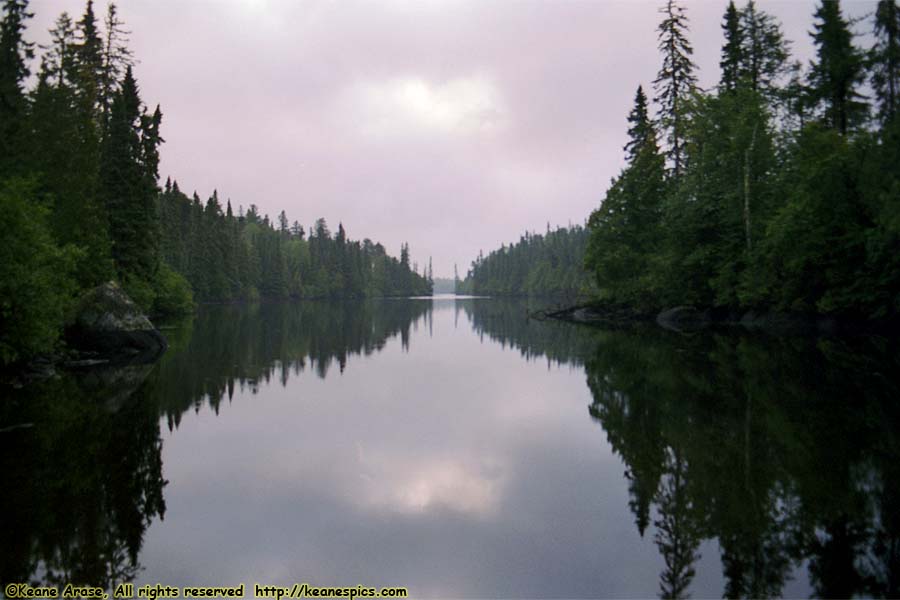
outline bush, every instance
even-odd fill
[[[149,282],[141,278],[133,276],[127,276],[121,281],[121,285],[126,294],[133,302],[139,306],[143,313],[148,313],[153,308],[157,293],[153,285]]]
[[[190,314],[194,308],[193,293],[190,285],[186,278],[163,262],[157,276],[157,284],[156,297],[153,304],[153,313],[158,315],[171,316]]]
[[[62,329],[64,317],[73,300],[76,288],[72,275],[74,265],[81,252],[72,247],[59,248],[53,240],[47,221],[48,210],[41,205],[31,183],[25,180],[14,179],[0,182],[0,363],[9,364],[52,349]]]

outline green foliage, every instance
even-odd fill
[[[152,312],[156,315],[182,315],[191,313],[194,309],[193,294],[189,282],[180,274],[163,262],[157,274],[156,296],[153,303]]]
[[[601,298],[652,310],[685,303],[734,311],[773,309],[861,317],[896,318],[900,312],[900,266],[897,225],[900,220],[900,139],[895,119],[883,120],[881,130],[864,131],[865,106],[857,89],[864,77],[861,53],[852,45],[852,35],[837,2],[822,2],[812,36],[818,52],[806,84],[795,79],[783,89],[779,87],[789,56],[778,23],[749,2],[741,10],[729,4],[724,20],[723,77],[716,93],[676,94],[671,77],[673,51],[664,43],[664,64],[656,85],[666,84],[661,124],[668,132],[670,160],[677,137],[679,168],[661,176],[652,146],[644,157],[634,149],[642,144],[635,131],[643,103],[639,93],[629,119],[628,166],[610,187],[600,208],[591,216],[586,265],[594,273]],[[881,35],[874,65],[884,85],[879,90],[882,105],[889,104],[890,49],[892,8],[882,4],[876,33]],[[661,30],[671,37],[682,29],[669,1]],[[773,116],[787,108],[801,117],[776,126]],[[817,122],[804,119],[810,106],[823,118]],[[677,117],[681,134],[672,137]],[[673,97],[678,96],[680,108],[674,113]]]
[[[466,279],[457,285],[457,293],[508,296],[563,296],[574,300],[588,283],[583,266],[585,248],[587,241],[587,232],[585,228],[577,226],[549,231],[549,225],[546,235],[526,233],[517,243],[503,246],[486,257],[481,255],[474,261]]]
[[[384,247],[367,240],[361,242],[349,240],[343,227],[339,223],[337,235],[332,235],[324,219],[319,219],[307,238],[299,224],[289,228],[286,214],[280,217],[277,226],[266,217],[261,217],[253,204],[246,214],[234,215],[229,202],[224,214],[216,191],[203,206],[196,194],[190,200],[175,183],[168,183],[156,202],[161,232],[161,254],[164,261],[188,280],[198,301],[218,301],[289,298],[353,298],[384,296],[427,295],[431,293],[431,282],[425,275],[414,272],[409,263],[409,249],[405,243],[401,249],[401,260],[388,256]]]
[[[55,237],[62,244],[72,244],[85,250],[83,259],[78,263],[76,276],[81,287],[89,288],[111,279],[114,274],[105,208],[98,197],[99,135],[92,112],[84,109],[72,71],[74,42],[71,25],[61,17],[55,30],[54,57],[43,65],[37,87],[31,95],[32,105],[29,122],[30,141],[29,163],[39,182],[41,191],[53,197],[54,202],[50,220]]]
[[[133,275],[123,277],[121,281],[122,286],[129,298],[133,301],[145,312],[149,312],[153,306],[156,298],[156,291],[153,282],[148,281]]]
[[[812,35],[816,48],[817,60],[812,63],[810,76],[813,98],[821,107],[823,122],[844,134],[864,121],[867,115],[867,106],[857,88],[865,79],[863,54],[853,45],[853,34],[842,14],[839,0],[823,0],[815,13],[816,20]]]
[[[33,184],[23,180],[5,180],[0,183],[0,363],[5,364],[28,358],[37,353],[51,350],[58,337],[67,309],[71,306],[74,283],[70,275],[79,252],[71,247],[59,248],[54,242],[47,222],[48,210],[39,203]]]
[[[643,89],[639,87],[636,94],[634,107],[629,116],[629,142],[625,147],[630,163],[611,186],[600,208],[593,212],[587,225],[591,233],[585,256],[585,265],[596,277],[600,295],[605,299],[646,307],[656,294],[652,262],[659,249],[662,208],[661,204],[665,191],[665,170],[664,159],[657,145],[655,131],[648,117]]]
[[[720,67],[722,74],[720,84],[721,89],[726,92],[732,91],[737,87],[740,77],[740,66],[743,59],[743,31],[740,24],[740,16],[734,2],[730,0],[725,13],[722,26],[725,37],[725,43],[722,50],[722,56]]]
[[[900,6],[896,0],[879,0],[875,14],[874,32],[876,41],[869,53],[869,59],[871,66],[871,79],[875,93],[881,120],[886,123],[896,116],[900,100]]]
[[[24,92],[24,84],[30,73],[28,62],[33,56],[33,44],[24,40],[25,21],[33,16],[27,10],[27,0],[4,0],[2,4],[2,18],[0,18],[0,178],[5,178],[13,174],[22,174],[24,167],[21,161],[21,148],[25,138],[25,133],[22,126],[27,110],[27,104]]]
[[[4,310],[26,314],[4,330],[3,362],[50,348],[59,330],[61,299],[115,278],[142,309],[160,314],[189,312],[194,302],[268,298],[343,297],[431,294],[431,278],[427,272],[417,273],[404,243],[401,261],[389,256],[382,245],[349,240],[341,224],[333,237],[322,220],[308,238],[297,221],[291,227],[283,211],[276,227],[253,206],[247,214],[235,215],[229,202],[224,214],[216,192],[204,205],[196,195],[190,200],[169,182],[161,194],[158,186],[162,114],[159,105],[152,111],[142,102],[132,68],[134,62],[115,3],[110,3],[102,27],[89,0],[76,23],[64,12],[55,22],[34,89],[25,90],[34,47],[24,37],[25,21],[31,17],[25,0],[3,0],[0,27],[0,179],[26,174],[29,178],[28,197],[45,199],[46,207],[10,214],[4,281],[9,290]],[[59,285],[47,294],[49,265],[65,258],[67,267],[58,269]],[[33,240],[37,250],[32,252],[23,240]],[[19,271],[29,276],[11,279]],[[14,194],[26,189],[18,183]],[[35,294],[47,297],[35,302]]]
[[[118,276],[123,279],[139,279],[145,282],[152,281],[158,267],[158,236],[155,200],[158,157],[157,148],[160,141],[158,132],[161,116],[158,109],[152,117],[142,114],[137,86],[129,66],[126,72],[121,88],[115,95],[112,103],[106,134],[101,147],[100,174],[100,193],[108,216],[112,253]]]
[[[779,23],[770,15],[756,8],[755,0],[748,0],[747,4],[740,11],[740,42],[742,46],[738,62],[738,85],[742,85],[755,92],[771,97],[776,91],[776,83],[779,77],[784,74],[789,53]]]
[[[676,0],[666,0],[666,4],[660,11],[665,17],[658,27],[658,47],[663,56],[663,63],[653,84],[657,93],[656,101],[660,108],[658,120],[667,144],[667,155],[672,165],[672,172],[675,177],[680,176],[684,165],[683,147],[685,130],[687,122],[684,104],[694,92],[696,84],[695,65],[692,60],[693,48],[687,37],[688,27],[688,20],[684,10]]]

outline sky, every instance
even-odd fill
[[[184,192],[196,190],[204,200],[215,190],[236,207],[254,205],[274,219],[282,210],[307,228],[323,216],[334,231],[341,221],[351,238],[379,241],[396,257],[405,241],[420,269],[433,257],[434,276],[451,277],[456,263],[462,277],[477,254],[518,240],[524,232],[584,223],[623,164],[627,114],[639,83],[649,90],[660,64],[656,35],[661,0],[388,0],[377,2],[306,0],[119,0],[119,13],[131,33],[130,46],[139,62],[134,69],[144,103],[163,110],[161,176],[176,179]],[[708,88],[717,82],[724,0],[686,0],[701,85]],[[758,6],[779,18],[796,57],[807,63],[813,53],[809,37],[815,0],[758,0]],[[76,20],[84,11],[84,0],[32,0],[28,38],[44,44],[53,21],[65,9]],[[875,0],[844,1],[846,15],[861,16],[874,11]],[[855,26],[860,35],[870,31],[869,21]],[[94,10],[106,12],[102,0]]]

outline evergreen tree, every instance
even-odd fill
[[[695,65],[691,59],[693,49],[687,38],[688,20],[682,7],[674,0],[667,0],[665,7],[660,11],[666,16],[658,27],[658,47],[663,56],[663,64],[654,81],[656,100],[660,107],[659,120],[661,130],[666,132],[667,154],[672,166],[672,173],[676,179],[681,175],[684,165],[684,138],[687,125],[686,105],[696,86]]]
[[[635,104],[627,119],[630,126],[628,130],[629,141],[625,146],[626,158],[629,162],[633,161],[636,156],[640,151],[650,140],[651,136],[655,137],[652,124],[650,120],[648,112],[647,99],[642,86],[638,86],[635,98]]]
[[[75,68],[75,32],[74,25],[68,13],[64,12],[58,17],[54,28],[50,30],[51,44],[42,60],[42,66],[46,64],[47,76],[57,88],[63,88],[72,85],[76,79]]]
[[[897,113],[900,102],[900,8],[896,0],[879,0],[876,10],[874,27],[875,43],[870,53],[870,63],[872,67],[871,78],[882,124],[890,121]]]
[[[84,250],[76,265],[76,277],[81,287],[90,287],[110,278],[112,274],[105,210],[98,200],[98,140],[91,110],[84,111],[75,86],[78,80],[74,65],[74,38],[70,19],[64,13],[50,34],[54,42],[43,63],[37,86],[32,95],[32,111],[28,129],[31,140],[28,160],[31,167],[39,176],[41,190],[55,199],[49,220],[57,240],[60,244],[72,244]]]
[[[740,21],[740,16],[734,2],[730,0],[725,13],[722,26],[725,36],[725,43],[722,49],[722,57],[720,63],[721,72],[720,89],[724,92],[733,92],[739,83],[741,66],[743,62],[743,33]]]
[[[486,257],[480,252],[465,281],[458,281],[458,272],[455,271],[457,293],[517,296],[562,296],[574,302],[587,284],[584,268],[584,257],[588,234],[586,228],[576,226],[549,231],[546,235],[526,233],[517,242],[493,251]]]
[[[107,14],[105,18],[105,36],[103,41],[102,62],[100,77],[99,101],[104,121],[108,117],[109,109],[115,87],[124,76],[126,70],[134,64],[131,50],[127,47],[129,31],[125,30],[121,21],[118,16],[116,3],[110,2],[107,8]]]
[[[95,121],[99,126],[103,125],[102,114],[101,96],[103,73],[103,60],[102,55],[103,45],[93,8],[93,0],[88,0],[83,16],[76,24],[76,30],[79,38],[76,57],[78,68],[79,90],[84,108],[90,111]]]
[[[822,0],[815,14],[814,31],[812,35],[816,48],[816,60],[812,63],[810,77],[814,99],[821,105],[823,120],[830,127],[845,135],[853,127],[862,123],[866,116],[867,107],[857,89],[865,77],[863,55],[853,44],[853,34],[848,23],[842,15],[839,0]]]
[[[28,0],[4,0],[2,20],[0,20],[0,177],[23,169],[21,149],[25,140],[23,128],[27,110],[27,104],[23,85],[30,74],[28,62],[34,56],[32,43],[24,40],[25,21],[33,16],[27,9]]]
[[[779,24],[771,15],[757,9],[755,0],[748,0],[747,5],[740,11],[743,47],[739,72],[751,90],[770,96],[774,94],[775,81],[784,73],[789,51]]]
[[[608,298],[640,305],[647,305],[652,295],[654,269],[651,262],[660,241],[661,202],[664,195],[664,160],[659,151],[653,126],[647,115],[645,97],[640,86],[635,97],[635,104],[629,116],[629,141],[625,148],[629,155],[629,164],[611,186],[600,208],[593,212],[588,223],[590,237],[585,255],[585,265],[595,275],[601,294]]]
[[[124,280],[135,278],[145,282],[151,281],[156,272],[158,264],[155,208],[158,136],[159,110],[151,118],[141,114],[141,102],[131,68],[127,68],[120,90],[115,94],[110,111],[108,131],[103,143],[101,161],[101,194],[104,200],[109,220],[112,254],[119,276]]]

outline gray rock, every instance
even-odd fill
[[[168,348],[166,340],[139,308],[115,282],[108,282],[93,289],[82,298],[66,331],[66,338],[71,347],[96,352],[105,357],[124,357],[152,360]]]

